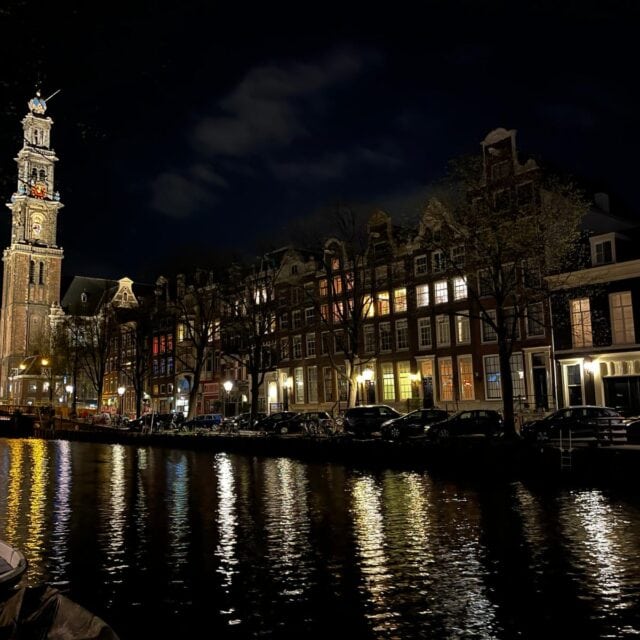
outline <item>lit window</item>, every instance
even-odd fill
[[[383,389],[383,400],[387,401],[391,401],[395,400],[395,382],[392,363],[383,363],[381,366]]]
[[[424,284],[422,285],[416,285],[416,303],[417,307],[429,306],[429,284]]]
[[[342,280],[340,275],[338,275],[333,278],[333,291],[336,295],[337,294],[341,293],[343,289],[342,284]]]
[[[399,288],[394,290],[394,312],[397,313],[405,312],[407,309],[407,301],[406,288]]]
[[[365,318],[369,317],[373,317],[375,314],[375,307],[373,303],[373,299],[371,295],[366,295],[363,299],[363,309],[362,314]]]
[[[436,282],[434,286],[435,292],[435,304],[439,304],[448,302],[448,284],[446,280]]]
[[[460,387],[460,396],[462,400],[474,400],[475,396],[474,392],[473,373],[473,366],[472,355],[460,356],[458,359],[459,379]]]
[[[326,297],[328,294],[328,282],[326,278],[324,278],[319,281],[319,293],[321,297]]]
[[[575,348],[592,346],[592,330],[590,310],[590,303],[588,298],[576,299],[570,301],[571,326],[573,347]]]
[[[397,371],[399,387],[399,399],[403,400],[412,398],[412,388],[410,364],[408,361],[397,362]]]
[[[468,344],[471,342],[470,329],[470,321],[468,315],[455,315],[456,336],[456,340],[457,344]]]
[[[377,300],[377,315],[388,315],[390,312],[390,304],[389,291],[378,293]]]
[[[453,401],[453,371],[451,358],[443,358],[438,360],[440,379],[440,401]]]
[[[613,293],[609,295],[611,315],[612,333],[612,340],[613,344],[630,344],[635,342],[635,335],[631,292],[625,292]]]
[[[466,277],[456,277],[453,281],[454,296],[454,300],[459,300],[466,299],[468,294],[467,289],[467,282]]]
[[[300,404],[304,403],[304,380],[303,367],[296,367],[294,370],[294,396],[296,404]]]

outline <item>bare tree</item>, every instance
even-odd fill
[[[118,324],[114,310],[110,305],[103,305],[96,315],[80,318],[78,324],[72,328],[78,331],[79,362],[81,371],[87,376],[97,394],[98,410],[100,410],[104,381],[112,340],[118,330]]]
[[[221,334],[221,351],[224,356],[246,367],[250,379],[251,417],[257,416],[259,391],[263,384],[267,373],[274,370],[278,363],[278,352],[274,336],[277,309],[276,290],[281,267],[275,256],[267,254],[248,267],[235,266],[231,268],[225,287]]]
[[[432,262],[441,272],[457,275],[459,286],[465,287],[470,303],[465,315],[478,318],[497,335],[500,379],[505,425],[508,433],[515,433],[513,383],[511,360],[514,346],[519,340],[519,327],[524,322],[548,326],[549,318],[546,310],[550,292],[545,276],[563,271],[578,260],[580,244],[580,222],[588,206],[580,190],[570,181],[544,175],[532,160],[522,166],[502,149],[496,151],[497,158],[467,158],[453,163],[442,189],[427,204],[421,237],[425,247],[431,251]],[[502,163],[498,170],[490,171],[498,162]]]
[[[120,311],[120,336],[121,340],[120,361],[120,369],[134,391],[135,397],[136,418],[141,415],[144,394],[151,367],[151,346],[152,310],[146,300],[140,306]]]
[[[355,406],[357,399],[359,373],[376,355],[376,350],[364,356],[364,325],[373,315],[376,297],[375,256],[373,249],[376,234],[371,233],[362,210],[340,206],[333,212],[332,221],[333,235],[326,241],[320,262],[320,269],[326,281],[327,299],[326,305],[321,299],[315,299],[316,310],[327,336],[331,338],[335,348],[327,349],[332,366],[338,377],[348,387],[348,406]],[[389,256],[379,255],[379,259],[385,260]]]
[[[188,279],[183,275],[178,276],[178,283],[176,297],[173,304],[179,326],[176,348],[176,359],[182,371],[191,376],[188,418],[194,417],[197,397],[201,378],[207,356],[214,347],[214,339],[219,329],[220,304],[219,287],[214,281],[213,271],[196,270]]]

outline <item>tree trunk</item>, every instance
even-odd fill
[[[511,353],[510,345],[507,338],[499,335],[498,339],[499,343],[499,355],[500,371],[501,389],[503,401],[503,415],[505,436],[512,437],[516,435],[514,410],[513,391],[513,384],[510,359]]]

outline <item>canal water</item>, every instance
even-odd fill
[[[0,537],[24,551],[29,563],[25,584],[48,582],[110,624],[123,640],[138,638],[441,638],[539,638],[551,634],[582,638],[636,637],[640,632],[640,497],[596,488],[530,487],[518,482],[440,479],[424,471],[378,470],[291,460],[143,447],[37,440],[0,439]]]

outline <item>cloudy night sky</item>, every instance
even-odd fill
[[[2,71],[0,79],[0,184],[7,202],[16,186],[16,166],[13,159],[21,145],[21,120],[39,79],[44,98],[60,88],[47,109],[54,122],[52,145],[59,157],[57,184],[64,206],[59,219],[59,243],[65,248],[64,275],[127,276],[149,282],[173,263],[232,248],[249,252],[280,244],[287,223],[343,202],[358,202],[400,216],[418,212],[429,184],[441,176],[450,158],[476,150],[487,132],[499,126],[517,129],[519,149],[557,171],[575,176],[587,188],[610,193],[615,214],[635,216],[638,210],[636,153],[639,146],[637,48],[638,11],[635,2],[444,2],[365,4],[314,3],[289,6],[275,3],[162,2],[61,3],[8,0],[0,10]],[[3,247],[9,244],[10,216],[7,209],[1,229]]]

